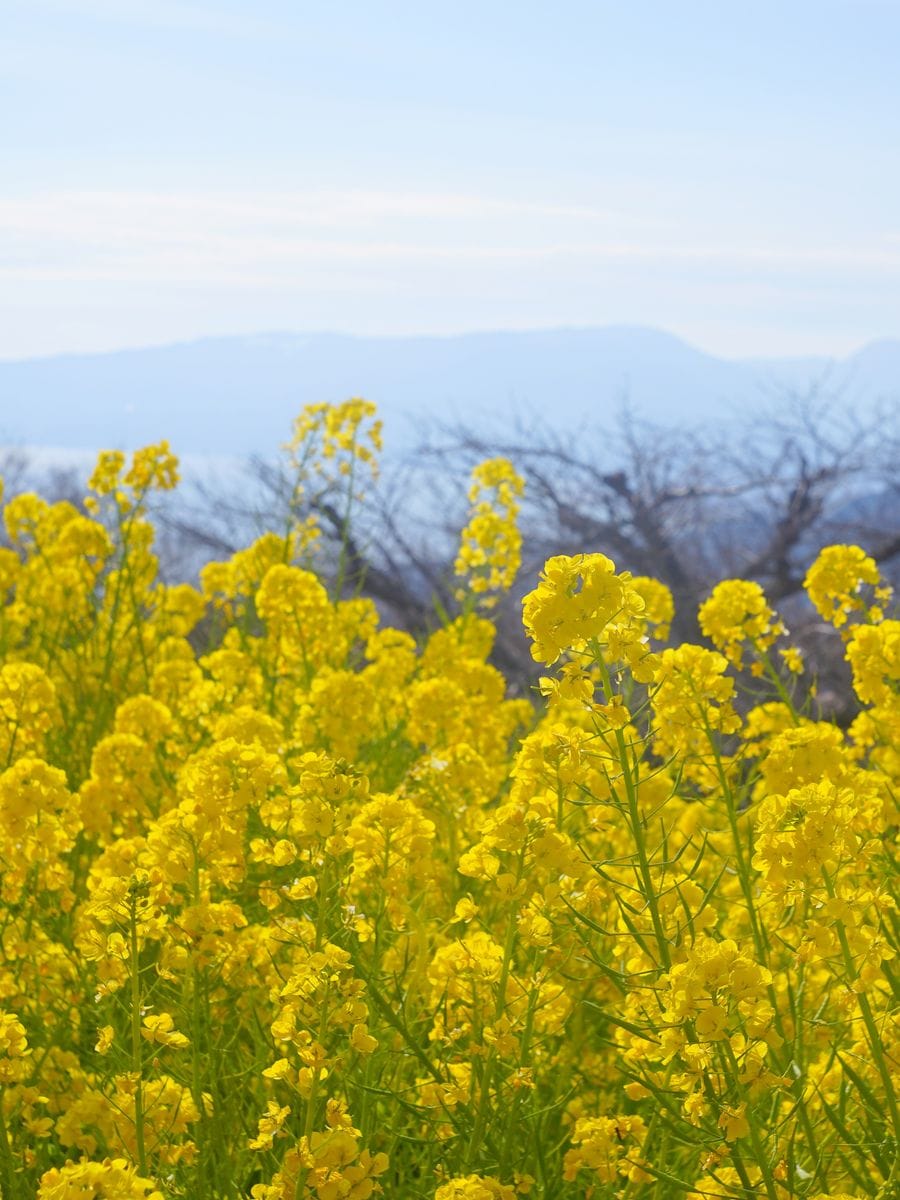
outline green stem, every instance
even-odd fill
[[[302,1140],[308,1144],[312,1132],[321,1068],[317,1065],[314,1070],[309,1096],[306,1103],[306,1109],[302,1134]],[[326,981],[316,1038],[320,1045],[324,1037],[328,1019],[329,986]],[[301,1167],[298,1172],[295,1189],[295,1200],[301,1200],[304,1195],[308,1171],[307,1167]]]
[[[141,1004],[139,968],[139,949],[137,929],[137,892],[133,889],[130,897],[129,920],[131,971],[131,1014],[132,1068],[135,1078],[135,1128],[138,1164],[141,1176],[146,1176],[147,1172],[144,1127],[143,1092],[142,1080],[143,1060],[141,1037]]]
[[[746,906],[758,962],[765,967],[768,962],[768,947],[760,927],[750,875],[750,863],[745,857],[739,828],[733,790],[728,782],[717,741],[705,715],[703,719],[705,733],[714,757],[717,775],[722,792],[734,847],[739,881]]]
[[[508,1163],[510,1153],[514,1148],[521,1149],[521,1147],[513,1145],[513,1133],[521,1104],[524,1089],[519,1088],[516,1092],[509,1107],[509,1113],[505,1126],[501,1150],[499,1169],[500,1179],[504,1177]],[[522,1069],[528,1065],[531,1040],[533,1034],[535,1010],[537,999],[536,993],[532,992],[529,998],[529,1005],[522,1038],[519,1064]]]
[[[892,1076],[884,1057],[884,1046],[883,1039],[879,1034],[868,998],[864,991],[854,991],[866,1031],[868,1046],[883,1083],[892,1123],[895,1146],[900,1132],[900,1116]],[[842,952],[843,961],[848,975],[848,983],[854,984],[859,979],[843,920],[838,919],[835,924]],[[834,899],[836,894],[833,883],[824,868],[822,872],[829,898]]]
[[[790,713],[792,721],[795,726],[799,725],[800,719],[792,699],[770,657],[766,651],[762,651],[759,656],[763,664],[765,674],[774,687],[779,697],[788,709]]]
[[[194,1102],[199,1114],[200,1136],[197,1140],[198,1162],[197,1182],[199,1200],[206,1200],[208,1194],[209,1154],[208,1150],[209,1122],[203,1091],[201,1065],[201,1044],[202,1024],[200,971],[196,958],[196,952],[192,952],[190,968],[191,1008],[191,1051],[192,1091]],[[200,905],[200,875],[197,848],[194,844],[192,880],[193,901],[195,905]]]
[[[661,962],[667,972],[671,967],[671,953],[659,910],[657,892],[654,886],[638,802],[638,797],[628,747],[621,729],[617,728],[614,733],[618,756],[624,778],[630,823],[638,858],[638,863],[644,899],[650,914]],[[608,668],[602,657],[600,646],[593,642],[591,646],[597,664],[600,669],[605,696],[611,701],[614,693]]]
[[[348,551],[350,524],[354,500],[354,490],[356,463],[356,441],[355,436],[350,449],[350,466],[348,478],[347,497],[346,505],[342,520],[340,533],[341,539],[337,576],[335,583],[334,601],[336,605],[340,601],[348,564]]]
[[[497,1056],[496,1044],[490,1048],[485,1064],[475,1123],[465,1156],[465,1170],[469,1169],[484,1138],[490,1104],[490,1091],[493,1079]],[[517,933],[517,915],[515,901],[513,901],[506,932],[503,958],[494,1013],[494,1021],[498,1020],[503,1014],[506,1006],[506,990],[511,968]],[[516,880],[517,886],[523,874],[525,850],[524,845],[520,852]]]
[[[754,1158],[762,1174],[767,1195],[772,1200],[778,1200],[774,1178],[759,1133],[754,1115],[748,1101],[745,1108],[745,1112],[750,1132],[750,1138],[753,1149]],[[726,1038],[721,1044],[727,1064],[731,1068],[731,1073],[736,1085],[740,1089],[740,1068],[729,1040]]]

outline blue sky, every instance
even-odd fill
[[[282,329],[404,333],[622,323],[657,325],[726,356],[847,352],[875,337],[900,335],[900,146],[900,0],[808,0],[629,3],[308,3],[292,0],[4,0],[0,25],[0,358],[111,348],[218,334]]]

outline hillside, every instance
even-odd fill
[[[790,388],[803,390],[820,380],[855,406],[880,396],[900,394],[900,341],[874,342],[846,360],[796,359],[729,361],[711,356],[664,332],[641,328],[611,327],[527,332],[481,333],[449,337],[358,337],[336,334],[275,334],[213,338],[161,347],[0,363],[0,438],[5,444],[89,448],[111,444],[129,446],[166,436],[182,453],[227,454],[270,450],[284,439],[292,417],[304,403],[362,394],[376,401],[390,424],[392,445],[408,443],[426,420],[507,421],[512,414],[524,421],[551,413],[556,427],[607,421],[626,399],[641,416],[661,421],[721,418],[771,401]]]

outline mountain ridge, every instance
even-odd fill
[[[638,416],[658,423],[728,420],[754,405],[761,408],[782,394],[823,386],[855,407],[900,395],[900,339],[880,338],[845,357],[803,356],[726,359],[707,353],[667,331],[630,324],[456,334],[371,337],[327,331],[210,336],[156,346],[0,361],[0,437],[6,445],[131,446],[166,436],[181,452],[224,454],[271,451],[287,437],[292,417],[305,403],[364,395],[376,401],[386,421],[388,442],[408,443],[429,419],[478,425],[540,418],[566,428],[610,423],[625,400]]]

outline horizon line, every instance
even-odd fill
[[[517,337],[540,334],[575,334],[624,332],[653,334],[675,341],[688,348],[711,358],[730,363],[752,363],[762,361],[780,361],[822,360],[823,365],[843,362],[878,344],[900,342],[900,335],[872,336],[844,354],[813,352],[782,354],[757,353],[737,356],[724,355],[704,347],[692,340],[663,327],[629,322],[598,324],[571,324],[492,328],[410,333],[367,333],[327,328],[305,329],[262,329],[252,332],[212,333],[187,336],[169,341],[128,344],[104,349],[64,350],[15,358],[0,354],[0,366],[47,363],[63,359],[102,358],[152,351],[196,346],[207,342],[246,341],[282,338],[337,338],[356,341],[449,341],[486,337]]]

